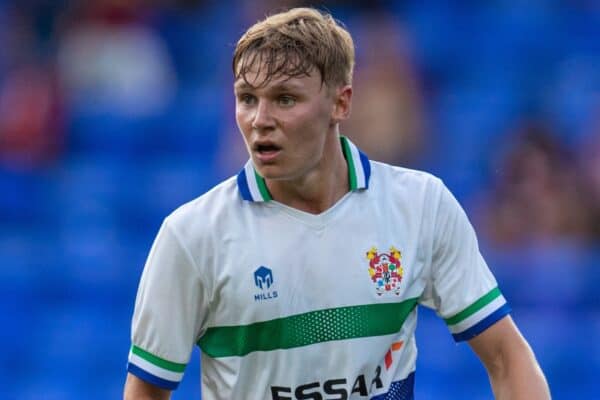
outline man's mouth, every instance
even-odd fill
[[[272,153],[280,150],[282,149],[278,146],[273,144],[259,144],[255,146],[255,151],[262,154],[263,153]]]
[[[281,147],[272,143],[262,143],[254,145],[254,150],[256,154],[258,159],[262,162],[269,162],[274,160],[281,151]]]

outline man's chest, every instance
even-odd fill
[[[213,257],[210,276],[211,283],[209,326],[249,324],[323,310],[331,310],[354,306],[401,302],[419,296],[425,285],[424,272],[427,258],[417,225],[388,222],[390,218],[367,218],[343,220],[317,228],[285,219],[253,224],[220,241]]]

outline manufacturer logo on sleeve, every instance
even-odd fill
[[[379,296],[389,292],[398,295],[400,294],[400,286],[404,273],[401,263],[401,252],[392,245],[388,253],[378,253],[377,248],[373,247],[365,254],[369,262],[368,272],[375,286],[376,291]]]
[[[254,295],[254,301],[260,301],[267,300],[277,298],[278,294],[276,290],[270,290],[274,283],[274,280],[272,270],[264,266],[261,266],[254,271],[254,282],[257,288],[261,289],[261,292]]]

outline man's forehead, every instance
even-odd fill
[[[317,68],[305,59],[301,59],[298,54],[274,53],[270,53],[266,51],[251,51],[241,56],[235,67],[236,80],[235,85],[241,80],[248,86],[256,88],[275,85],[292,84],[297,81],[305,81],[314,76],[321,77]]]

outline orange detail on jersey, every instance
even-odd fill
[[[403,345],[403,341],[398,341],[400,342],[394,342],[386,353],[384,359],[386,370],[390,368],[393,361],[392,355],[392,351],[397,351],[401,349]]]

